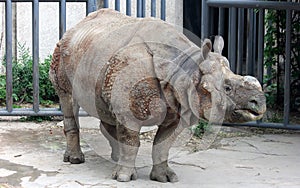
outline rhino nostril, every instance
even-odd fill
[[[250,102],[249,100],[250,104],[257,106],[258,104],[259,103],[255,100],[250,100]]]

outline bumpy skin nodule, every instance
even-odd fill
[[[73,28],[67,31],[57,45],[54,51],[50,71],[50,78],[58,94],[64,115],[64,130],[67,140],[67,147],[64,157],[64,162],[79,163],[84,162],[84,156],[80,148],[78,113],[79,105],[91,115],[101,119],[100,128],[112,147],[112,159],[119,162],[112,176],[119,181],[129,181],[138,177],[134,165],[139,145],[139,133],[141,126],[154,125],[159,126],[153,145],[152,157],[154,165],[150,175],[151,179],[163,182],[173,182],[178,181],[176,174],[168,165],[168,155],[170,147],[180,133],[184,128],[194,124],[201,118],[218,122],[224,120],[230,122],[242,122],[254,120],[261,118],[266,109],[265,98],[260,85],[254,77],[234,75],[230,70],[228,60],[221,55],[224,43],[222,37],[217,37],[214,46],[215,53],[211,52],[212,45],[209,40],[205,40],[201,48],[197,47],[184,36],[170,25],[160,20],[151,18],[131,18],[110,9],[103,9],[92,13]]]

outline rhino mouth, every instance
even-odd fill
[[[251,109],[237,109],[239,110],[234,110],[233,115],[238,122],[242,122],[253,121],[260,119],[263,117],[263,113],[258,112],[260,111],[255,111]]]

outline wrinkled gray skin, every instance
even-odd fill
[[[158,125],[159,127],[154,140],[152,153],[153,165],[150,178],[161,182],[174,182],[178,181],[176,174],[168,165],[168,155],[170,147],[178,135],[184,128],[194,124],[201,118],[220,123],[224,120],[228,122],[242,122],[260,119],[266,109],[265,98],[260,83],[253,77],[236,75],[230,71],[229,62],[221,54],[224,44],[222,37],[216,36],[214,46],[215,52],[211,52],[212,46],[210,40],[205,40],[201,48],[197,47],[184,36],[170,25],[160,20],[149,18],[131,18],[112,10],[104,9],[91,14],[73,28],[66,32],[55,48],[50,71],[50,78],[58,94],[64,115],[64,130],[67,141],[67,147],[64,157],[64,162],[77,163],[84,163],[84,156],[80,148],[79,137],[78,110],[80,106],[91,115],[101,119],[101,131],[108,140],[112,148],[111,158],[119,163],[112,176],[119,181],[129,181],[137,178],[135,166],[135,161],[139,145],[139,133],[141,126]]]

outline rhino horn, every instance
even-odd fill
[[[261,91],[262,91],[262,88],[260,83],[255,77],[249,76],[244,76],[243,78],[244,82],[246,82],[251,85],[257,88]]]

